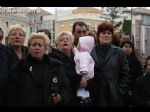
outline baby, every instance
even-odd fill
[[[95,63],[90,54],[92,50],[94,47],[94,37],[90,36],[84,36],[79,38],[78,46],[74,48],[73,47],[73,52],[75,56],[74,55],[74,59],[76,66],[76,71],[78,74],[83,75],[83,79],[84,78],[87,80],[92,79],[94,76],[94,65]],[[77,91],[77,96],[82,98],[82,99],[86,98],[90,96],[89,93],[89,91],[84,88],[79,88]]]

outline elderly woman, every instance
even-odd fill
[[[8,78],[8,104],[11,106],[64,106],[69,103],[67,102],[69,101],[71,96],[70,93],[69,82],[65,76],[65,72],[62,67],[61,63],[47,56],[45,51],[49,48],[49,40],[47,36],[43,33],[38,32],[40,33],[32,33],[30,37],[28,42],[29,48],[29,55],[25,58],[22,59],[17,63],[13,66],[11,73]]]
[[[44,32],[49,38],[51,41],[51,31],[50,33],[49,29],[41,29],[37,30],[37,34],[39,32]],[[51,52],[55,52],[56,49],[50,45],[49,49],[48,49],[47,53]],[[50,41],[50,43],[51,43],[51,42]]]
[[[71,86],[72,90],[72,94],[73,98],[69,104],[67,105],[72,106],[79,106],[80,104],[80,99],[76,97],[77,89],[80,85],[80,87],[85,87],[87,84],[86,80],[83,78],[82,77],[82,76],[77,74],[75,70],[75,66],[74,57],[72,52],[73,44],[73,40],[74,40],[73,36],[70,32],[64,31],[66,32],[61,32],[58,36],[56,40],[56,45],[58,50],[54,52],[50,53],[49,52],[49,56],[54,58],[60,61],[64,64],[64,68],[65,68],[67,72],[67,76],[70,81]]]
[[[118,106],[122,106],[122,96],[127,92],[129,81],[129,69],[128,64],[125,53],[119,48],[111,44],[112,40],[113,31],[113,27],[111,23],[107,22],[102,22],[98,27],[97,33],[98,43],[95,47],[91,53],[92,56],[95,62],[94,74],[94,78],[88,82],[88,86],[90,90],[91,88],[91,96],[94,104],[92,105],[97,106],[107,107]]]
[[[19,60],[28,55],[28,48],[24,46],[24,44],[26,33],[25,29],[20,25],[18,24],[14,25],[12,25],[9,30],[8,33],[8,37],[9,43],[6,47],[6,53],[7,59],[8,71],[9,71],[12,65]]]

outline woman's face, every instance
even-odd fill
[[[72,49],[72,43],[71,38],[67,35],[63,35],[59,38],[58,43],[58,49],[63,52],[68,51],[68,50],[71,51]]]
[[[122,47],[122,49],[127,55],[131,55],[133,51],[133,49],[131,45],[127,43],[123,45],[125,46]]]
[[[38,60],[41,60],[42,59],[44,54],[45,54],[45,47],[44,40],[42,39],[32,39],[32,40],[29,47],[29,52],[32,57]]]
[[[148,60],[146,70],[149,74],[150,72],[150,60]]]
[[[15,29],[11,31],[9,35],[9,44],[12,46],[23,46],[25,39],[25,35],[22,29]]]
[[[109,31],[102,31],[101,33],[100,31],[99,38],[99,43],[102,45],[106,45],[111,43],[112,39],[112,33]]]

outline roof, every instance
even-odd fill
[[[78,7],[78,8],[72,11],[72,13],[85,12],[89,11],[87,12],[89,13],[93,13],[93,12],[97,13],[101,13],[102,11],[96,8],[92,7]]]
[[[36,9],[37,13],[39,13],[45,15],[53,15],[51,13],[39,7]]]
[[[132,10],[132,14],[134,12],[135,13],[146,14],[150,14],[150,9],[149,9],[142,7],[136,7],[138,8],[133,8]],[[123,11],[125,12],[131,12],[131,9],[127,9],[125,10]]]
[[[137,7],[139,8],[134,8],[133,11],[135,12],[147,14],[150,14],[150,10],[146,8],[142,7]]]

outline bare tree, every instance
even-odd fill
[[[123,13],[123,11],[125,7],[105,7],[105,14],[106,12],[107,16],[103,17],[106,21],[109,21],[113,24],[114,30],[118,30],[116,29],[120,27],[121,24],[122,26],[122,21],[120,21],[122,20],[118,21],[118,17],[119,19]],[[104,7],[101,8],[104,9]]]

